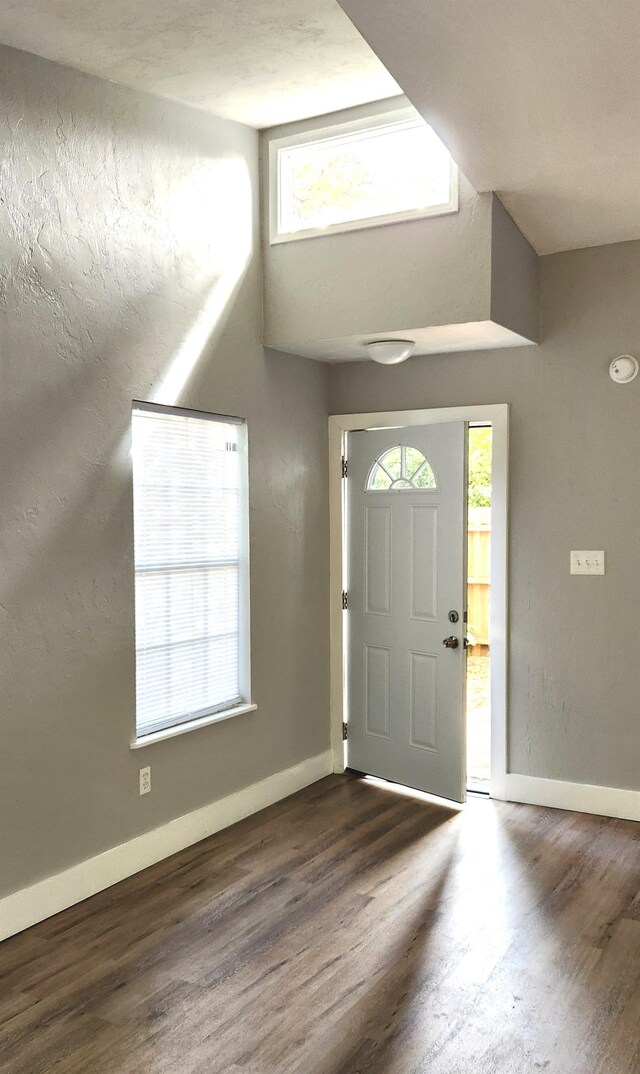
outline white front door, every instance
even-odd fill
[[[466,424],[458,422],[410,428],[351,432],[348,436],[347,520],[347,671],[348,767],[454,800],[464,802],[466,785],[464,744],[466,500]]]

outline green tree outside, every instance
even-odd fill
[[[477,507],[491,506],[491,462],[492,440],[492,427],[469,428],[469,505]]]

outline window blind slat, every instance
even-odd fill
[[[136,719],[139,736],[240,702],[241,481],[239,443],[242,426],[237,422],[169,410],[133,408],[133,460],[136,645]]]

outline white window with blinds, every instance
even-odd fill
[[[250,700],[247,436],[246,423],[241,419],[135,402],[132,420],[134,518],[136,658],[136,739],[192,722],[225,718],[253,707]]]

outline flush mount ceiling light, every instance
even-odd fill
[[[639,365],[637,359],[630,355],[621,355],[616,358],[610,363],[609,370],[610,377],[615,383],[622,384],[627,384],[634,380],[638,373]]]
[[[379,363],[385,365],[393,365],[404,361],[412,355],[415,344],[413,341],[392,339],[394,340],[378,340],[365,343],[364,345],[370,358]]]

